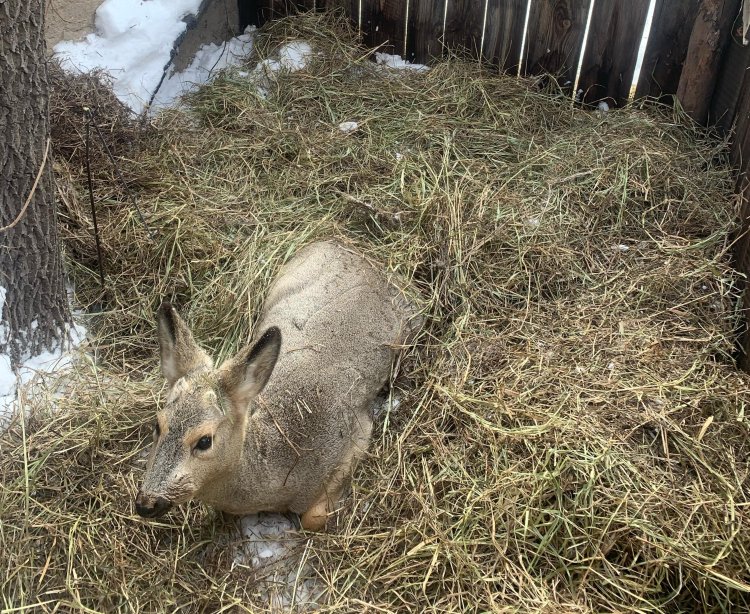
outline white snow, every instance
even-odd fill
[[[52,351],[46,351],[34,356],[26,356],[18,369],[14,372],[9,355],[0,353],[0,431],[4,429],[19,410],[18,389],[39,378],[43,378],[47,375],[58,374],[70,368],[73,357],[72,350],[79,346],[85,338],[86,330],[83,326],[75,324],[70,330],[65,332],[66,338],[69,332],[70,342]],[[0,323],[0,343],[8,342],[8,331],[6,325]],[[0,287],[0,314],[2,314],[7,294],[6,288]],[[25,336],[25,331],[20,331],[21,336]],[[34,322],[30,328],[35,329]]]
[[[220,70],[240,64],[252,51],[255,27],[248,27],[243,34],[220,45],[208,44],[201,47],[187,69],[176,73],[170,63],[176,41],[186,30],[185,18],[198,12],[202,0],[106,0],[96,11],[95,26],[96,31],[80,41],[64,41],[54,47],[55,54],[66,70],[84,73],[100,69],[110,77],[113,89],[118,98],[136,113],[141,113],[153,98],[153,107],[157,109],[173,105],[180,96],[207,82]],[[312,46],[304,41],[293,41],[279,47],[275,58],[261,61],[253,72],[238,71],[238,76],[257,77],[259,94],[265,96],[274,74],[283,71],[296,71],[305,67],[312,53]]]
[[[599,112],[603,113],[607,113],[610,109],[608,103],[604,101],[600,101],[597,106]]]
[[[291,72],[301,70],[306,66],[312,51],[310,44],[305,41],[292,41],[281,46],[277,52],[278,59],[268,59],[264,60],[257,65],[255,69],[255,73],[268,75],[285,70]]]
[[[240,531],[244,541],[235,553],[234,565],[249,565],[255,570],[258,581],[257,587],[273,611],[286,611],[296,607],[312,605],[323,591],[307,561],[306,553],[311,541],[300,532],[289,517],[276,513],[260,513],[246,516],[240,519]]]
[[[282,46],[278,52],[280,65],[282,69],[290,71],[297,71],[303,69],[307,64],[312,54],[312,48],[310,44],[305,41],[293,41]]]
[[[294,72],[304,69],[313,53],[311,45],[305,41],[299,40],[284,44],[276,52],[277,59],[269,58],[259,62],[249,77],[255,79],[258,94],[264,98],[268,95],[269,89],[277,74],[283,72]]]
[[[56,45],[53,50],[65,69],[86,72],[101,68],[113,78],[113,89],[120,100],[139,114],[144,108],[162,77],[171,57],[175,41],[186,29],[185,16],[196,15],[202,0],[105,0],[96,11],[95,22],[95,33],[90,34],[80,41],[65,41]]]
[[[345,133],[349,133],[353,132],[358,129],[359,125],[356,121],[347,121],[341,122],[338,126],[339,130]]]
[[[375,52],[376,63],[393,69],[401,69],[423,71],[430,70],[426,65],[411,63],[403,59],[400,55],[396,55],[379,52]]]
[[[210,81],[213,76],[221,70],[241,63],[252,52],[256,26],[248,26],[242,35],[233,38],[221,45],[213,44],[206,44],[199,49],[190,65],[184,71],[176,72],[171,68],[168,75],[159,87],[152,104],[152,108],[160,108],[174,105],[177,99],[184,94],[194,90],[202,84]],[[239,76],[247,76],[247,72],[239,71]]]

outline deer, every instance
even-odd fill
[[[281,269],[270,288],[251,343],[216,368],[209,354],[197,344],[190,329],[169,301],[158,308],[157,326],[161,371],[167,383],[166,401],[157,413],[153,431],[153,442],[135,504],[137,513],[144,518],[160,517],[173,507],[195,499],[231,516],[264,512],[298,513],[303,530],[323,531],[350,484],[355,467],[367,452],[373,428],[373,403],[390,380],[395,358],[413,339],[421,324],[421,315],[403,291],[360,254],[334,240],[314,242],[298,251]]]

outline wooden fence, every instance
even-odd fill
[[[649,20],[650,0],[238,0],[241,17],[248,23],[258,23],[299,10],[343,9],[360,29],[366,44],[417,62],[427,62],[454,52],[514,74],[547,74],[555,76],[562,88],[582,90],[581,100],[586,103],[605,101],[611,106],[625,104],[632,95],[638,98],[648,96],[671,102],[675,96],[695,120],[732,134],[731,162],[739,170],[737,192],[743,203],[743,233],[738,235],[735,252],[736,267],[750,277],[750,240],[745,236],[750,216],[750,46],[742,46],[742,0],[656,0]],[[743,335],[743,365],[750,370],[750,334]],[[647,33],[648,39],[639,75],[635,80],[637,58],[642,39]],[[745,305],[750,310],[750,290]]]

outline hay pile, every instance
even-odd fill
[[[410,281],[424,306],[427,323],[418,348],[404,358],[390,405],[333,534],[312,536],[306,555],[326,591],[319,601],[324,611],[741,612],[750,607],[750,526],[747,522],[750,382],[729,360],[737,318],[737,276],[728,265],[727,236],[737,215],[721,144],[686,125],[681,116],[657,109],[592,114],[519,81],[452,60],[427,72],[392,73],[374,66],[343,23],[329,16],[277,21],[262,33],[255,62],[286,40],[304,37],[319,52],[305,71],[277,76],[264,99],[246,76],[231,72],[190,97],[188,109],[163,115],[148,126],[130,124],[114,110],[98,109],[122,144],[121,172],[159,233],[152,242],[103,155],[93,160],[108,281],[105,297],[99,293],[83,168],[72,128],[57,138],[58,174],[72,183],[62,206],[77,301],[105,306],[94,320],[93,352],[63,398],[39,401],[30,423],[17,425],[0,439],[0,591],[4,606],[122,611],[262,611],[255,578],[263,572],[233,563],[232,524],[201,505],[190,504],[157,523],[137,519],[131,507],[159,394],[153,312],[165,295],[180,305],[201,341],[222,358],[245,340],[269,282],[282,262],[301,245],[318,237],[339,236]],[[55,122],[77,122],[58,91]],[[337,125],[356,120],[359,129],[345,134]]]

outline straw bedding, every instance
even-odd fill
[[[246,341],[266,290],[278,267],[300,246],[316,238],[338,236],[405,280],[423,310],[426,324],[416,346],[403,357],[371,448],[330,534],[309,536],[304,555],[321,591],[316,606],[323,611],[684,612],[743,612],[750,606],[748,499],[748,377],[736,370],[730,357],[738,320],[738,275],[729,267],[728,241],[737,213],[722,143],[690,126],[677,110],[633,108],[604,114],[576,108],[558,94],[453,58],[426,71],[392,72],[374,65],[342,19],[310,15],[276,22],[260,33],[252,62],[270,56],[284,40],[306,39],[317,53],[303,71],[274,76],[261,97],[251,75],[231,71],[189,97],[184,109],[134,123],[98,80],[55,75],[53,108],[61,216],[76,301],[97,310],[89,352],[58,393],[29,400],[30,420],[16,423],[0,440],[0,591],[3,607],[48,611],[261,611],[270,607],[257,582],[264,570],[237,562],[235,521],[193,503],[156,522],[141,521],[131,508],[161,391],[152,314],[164,296],[178,303],[200,340],[220,359]],[[92,165],[108,279],[105,293],[98,288],[93,233],[87,202],[79,107],[92,105],[128,188],[119,183],[99,143],[92,147]],[[147,215],[151,239],[132,206],[133,195]],[[352,133],[337,129],[345,120],[359,123]]]

